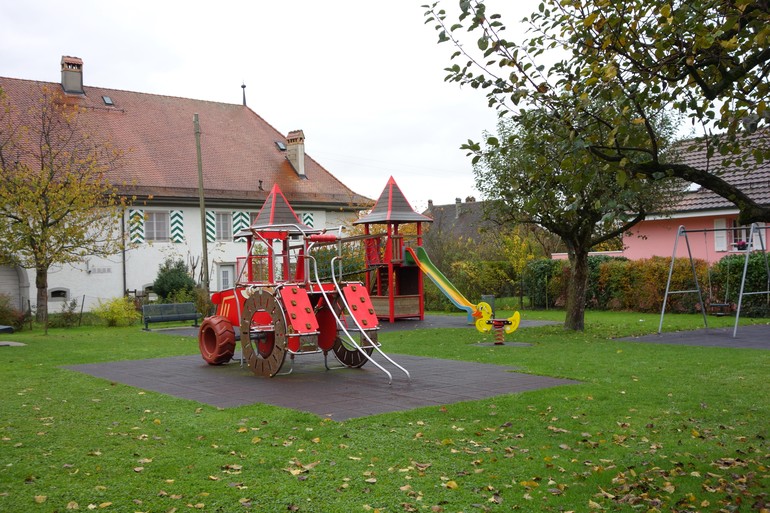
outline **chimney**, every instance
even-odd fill
[[[461,208],[461,204],[462,202],[461,198],[456,198],[455,203],[456,210],[455,215],[456,213],[455,218],[458,219],[460,215]]]
[[[433,208],[433,201],[434,200],[430,199],[428,201],[428,212],[432,212]]]
[[[66,93],[77,94],[84,94],[83,85],[83,77],[82,72],[83,62],[79,57],[62,56],[61,63],[61,83],[63,88]]]
[[[294,169],[300,177],[306,177],[305,168],[305,152],[304,141],[305,137],[302,130],[293,130],[287,136],[287,157]]]

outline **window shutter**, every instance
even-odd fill
[[[306,225],[311,228],[314,228],[314,216],[312,212],[302,212],[301,217],[302,223]]]
[[[206,211],[205,215],[206,229],[206,238],[207,242],[216,242],[216,213],[212,211]]]
[[[242,211],[232,211],[233,232],[233,236],[241,230],[248,228],[250,223],[250,217],[248,212]],[[244,242],[247,240],[243,237],[239,237],[234,239],[235,242]]]
[[[722,230],[713,232],[714,236],[715,251],[719,252],[723,252],[727,251],[727,241],[726,220],[723,218],[719,219],[714,219],[714,230]]]
[[[145,238],[144,224],[145,220],[143,210],[135,209],[129,209],[128,213],[129,219],[129,239],[130,243],[145,243]]]
[[[184,222],[183,211],[179,210],[171,210],[169,215],[170,219],[170,236],[171,242],[178,243],[184,242]]]
[[[754,231],[754,236],[752,241],[753,245],[752,250],[760,250],[762,249],[767,250],[767,242],[765,239],[765,233],[766,227],[764,223],[756,223],[756,227]]]

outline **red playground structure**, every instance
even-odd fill
[[[485,303],[473,304],[432,264],[422,245],[422,223],[433,220],[412,210],[392,176],[371,212],[353,224],[364,225],[364,234],[342,237],[342,227],[334,233],[311,228],[300,221],[278,186],[274,186],[253,224],[234,236],[246,238],[248,251],[237,263],[237,279],[234,287],[213,293],[211,298],[216,307],[215,314],[203,320],[199,333],[199,349],[204,360],[213,366],[229,362],[234,356],[237,336],[241,343],[241,365],[246,364],[255,375],[273,377],[279,373],[288,355],[293,364],[296,355],[322,353],[327,370],[329,351],[346,367],[357,368],[370,362],[388,375],[390,383],[393,375],[372,357],[375,352],[409,377],[409,373],[379,349],[378,334],[380,318],[392,322],[404,318],[424,318],[423,274],[427,275],[457,307],[467,312],[469,322],[482,332],[496,331],[500,344],[504,333],[512,333],[519,325],[519,312],[509,319],[492,319],[492,309]],[[344,281],[343,269],[347,275],[364,275],[363,281]],[[370,226],[385,224],[385,233],[370,233]],[[346,259],[355,260],[352,268],[344,265]],[[346,244],[360,244],[350,251]]]
[[[235,352],[237,325],[241,344],[241,365],[246,364],[255,375],[271,377],[279,374],[288,353],[292,364],[296,355],[322,353],[328,370],[327,356],[330,351],[345,367],[358,368],[370,362],[384,372],[392,383],[392,374],[371,357],[376,352],[410,378],[409,372],[381,351],[377,335],[379,322],[366,285],[360,282],[342,282],[341,248],[344,243],[360,241],[361,237],[342,238],[338,235],[311,228],[301,222],[276,184],[271,191],[253,224],[234,236],[247,238],[248,254],[239,259],[236,284],[233,288],[213,293],[212,300],[216,307],[215,315],[203,319],[199,333],[199,349],[204,360],[213,366],[230,362]],[[324,274],[320,273],[312,249],[324,245],[338,248],[337,256],[332,258]]]
[[[354,223],[363,225],[365,230],[366,258],[366,285],[371,295],[371,299],[379,318],[393,322],[397,319],[410,318],[424,319],[424,301],[423,278],[420,267],[405,252],[405,248],[412,246],[422,246],[422,224],[434,222],[431,218],[414,211],[393,178],[391,177],[370,213]],[[375,225],[385,225],[386,233],[373,234],[370,228]],[[407,227],[414,224],[414,229],[404,230],[402,226]]]

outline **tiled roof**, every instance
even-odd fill
[[[763,205],[770,205],[770,162],[766,161],[757,165],[750,155],[745,158],[752,164],[746,169],[741,169],[736,166],[721,167],[722,158],[717,154],[708,161],[705,147],[692,147],[692,141],[682,142],[678,154],[677,162],[701,169],[708,169],[711,173],[716,174],[729,183],[738,187],[752,199]],[[681,212],[693,212],[707,210],[736,209],[735,204],[711,191],[701,187],[697,190],[685,193],[683,197],[677,204],[675,210]],[[770,137],[770,132],[759,132],[750,137],[758,144],[768,144],[767,138]]]
[[[480,233],[486,229],[497,229],[500,225],[489,219],[485,207],[485,201],[465,201],[467,202],[443,205],[432,205],[424,213],[433,218],[434,223],[427,231],[425,237],[430,238],[434,232],[438,234],[449,234],[453,237],[476,241],[480,240]]]
[[[85,95],[67,95],[71,100],[85,109],[82,119],[90,127],[91,133],[106,137],[113,145],[127,153],[122,167],[111,177],[122,193],[181,201],[198,198],[197,156],[193,116],[198,113],[201,130],[201,150],[207,202],[262,204],[273,186],[277,184],[295,205],[332,205],[339,208],[360,207],[372,201],[352,191],[312,158],[305,156],[305,177],[299,177],[276,142],[287,144],[286,137],[246,106],[94,87],[84,86]],[[37,103],[43,86],[61,92],[61,84],[0,77],[0,85],[19,112],[26,112]],[[105,104],[104,96],[111,98],[112,106]]]
[[[416,212],[410,205],[392,176],[391,176],[381,194],[375,205],[369,214],[353,223],[356,224],[364,224],[398,222],[432,222],[432,219]]]
[[[299,231],[309,232],[313,232],[314,230],[300,221],[298,217],[277,184],[273,187],[268,197],[250,228],[257,229],[278,225],[296,225],[287,230],[292,233],[299,233]]]

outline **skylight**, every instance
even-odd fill
[[[114,105],[114,103],[112,99],[108,96],[102,96],[103,102],[104,100],[105,105],[112,106]]]
[[[275,141],[276,146],[277,146],[280,151],[286,151],[286,145],[281,141]]]

